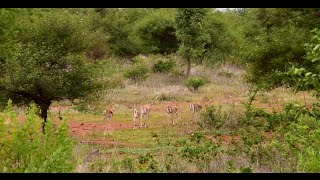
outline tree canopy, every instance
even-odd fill
[[[85,38],[89,36],[87,31],[85,19],[62,12],[56,13],[47,12],[40,17],[36,15],[26,18],[19,19],[17,26],[18,31],[1,46],[2,50],[1,61],[2,72],[0,76],[0,91],[16,103],[22,103],[27,104],[33,101],[40,107],[41,112],[41,116],[46,122],[48,108],[52,102],[64,99],[72,100],[86,96],[98,87],[94,78],[92,66],[89,62],[84,59],[84,53],[89,45]]]

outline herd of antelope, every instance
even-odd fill
[[[135,130],[137,125],[140,128],[144,127],[148,127],[147,123],[149,123],[149,115],[153,106],[154,102],[150,104],[145,104],[140,106],[139,107],[137,103],[134,104],[133,113],[133,127]],[[192,124],[196,123],[194,118],[195,114],[206,108],[208,106],[209,100],[207,97],[204,97],[200,103],[190,103],[189,108],[192,114],[191,124]],[[178,118],[178,112],[179,108],[177,103],[170,103],[170,104],[166,106],[165,111],[170,118],[172,123],[170,124],[175,125],[175,119],[174,117]],[[113,106],[107,106],[103,111],[103,120],[109,119],[109,128],[111,128],[112,120],[115,110]]]

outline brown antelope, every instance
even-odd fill
[[[144,125],[146,128],[147,126],[147,121],[149,120],[149,116],[152,106],[154,103],[151,104],[147,104],[140,106],[140,109],[141,119],[144,117],[145,120]]]
[[[137,120],[139,120],[139,124],[138,124],[140,129],[140,127],[142,127],[140,116],[140,114],[138,110],[137,103],[134,105],[133,118],[133,126],[134,130],[137,122]]]
[[[204,97],[199,105],[199,103],[191,103],[189,106],[190,111],[192,112],[192,115],[191,124],[195,123],[193,122],[194,120],[194,115],[201,110],[206,108],[208,105],[209,99],[206,97]]]
[[[178,108],[178,107],[177,103],[173,103],[169,104],[166,108],[166,111],[169,116],[171,116],[172,125],[176,125],[174,123],[173,115],[176,115],[178,118],[178,112],[177,114]]]
[[[107,119],[108,117],[109,121],[109,128],[111,128],[112,122],[112,118],[114,114],[115,110],[113,107],[108,106],[104,109],[103,110],[103,121]]]

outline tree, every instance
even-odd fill
[[[150,9],[138,8],[132,8],[116,9],[115,8],[106,10],[105,16],[97,19],[97,24],[100,24],[104,32],[109,35],[108,43],[111,49],[115,55],[122,56],[133,56],[139,54],[139,45],[137,45],[136,40],[135,34],[133,30],[134,25],[137,21],[141,19],[151,11]]]
[[[210,42],[209,36],[203,27],[203,20],[208,10],[199,8],[178,8],[176,16],[176,22],[177,26],[176,33],[177,38],[180,42],[179,48],[179,52],[184,59],[185,57],[187,64],[187,70],[186,77],[188,77],[190,72],[191,67],[191,63],[193,59],[200,57],[205,53],[205,47],[206,43]]]
[[[160,9],[156,10],[148,15],[143,17],[141,20],[136,23],[134,28],[134,32],[138,37],[141,42],[141,51],[148,53],[163,53],[161,54],[176,52],[178,48],[178,44],[177,39],[175,35],[175,22],[174,17],[175,13],[174,9]]]
[[[49,107],[53,101],[58,101],[64,99],[74,100],[80,98],[85,97],[99,86],[94,80],[93,70],[91,64],[84,59],[84,53],[89,44],[85,38],[90,36],[86,29],[86,20],[78,16],[69,14],[65,11],[61,10],[57,10],[53,12],[48,12],[19,19],[17,34],[6,41],[1,47],[1,66],[3,70],[0,76],[0,91],[8,98],[12,99],[14,103],[21,104],[27,104],[33,101],[40,109],[40,117],[44,119],[43,126],[43,133],[45,124],[47,120],[47,114]]]
[[[205,48],[205,58],[201,58],[200,61],[201,65],[204,61],[208,65],[214,65],[217,61],[233,60],[233,56],[237,53],[240,38],[237,34],[238,29],[231,26],[236,26],[235,22],[238,22],[238,18],[234,12],[235,11],[227,11],[223,12],[217,11],[213,11],[208,13],[204,20],[204,26],[205,30],[209,35],[211,40],[210,43],[206,43]]]
[[[268,8],[266,9],[248,9],[246,14],[242,17],[240,19],[244,20],[246,28],[243,29],[243,36],[246,42],[243,45],[240,50],[242,58],[248,63],[248,67],[247,80],[253,83],[262,85],[266,88],[272,88],[283,85],[293,85],[291,80],[287,78],[285,74],[292,65],[308,68],[312,68],[313,65],[308,61],[303,60],[306,53],[303,45],[307,42],[309,31],[314,28],[319,26],[320,22],[318,16],[319,10],[315,9],[293,8],[280,9],[274,8]]]

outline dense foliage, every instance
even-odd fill
[[[91,63],[84,60],[84,54],[89,44],[85,37],[90,37],[90,33],[86,27],[86,20],[61,10],[57,12],[46,12],[18,19],[16,27],[17,31],[1,45],[2,50],[1,57],[2,61],[1,66],[3,70],[0,76],[0,91],[6,95],[6,97],[12,99],[14,103],[20,103],[27,104],[33,101],[40,107],[40,115],[46,122],[48,108],[53,101],[66,99],[73,100],[87,95],[98,87],[95,80]]]
[[[65,121],[59,123],[58,127],[54,127],[53,121],[49,120],[46,126],[46,134],[41,133],[40,129],[41,124],[37,115],[37,109],[35,104],[30,104],[26,118],[24,123],[19,122],[17,115],[12,106],[12,101],[9,100],[5,112],[0,114],[0,144],[1,148],[0,153],[0,171],[12,173],[42,172],[43,173],[47,172],[57,173],[72,172],[75,167],[75,160],[73,155],[74,143],[68,136],[69,131]]]

